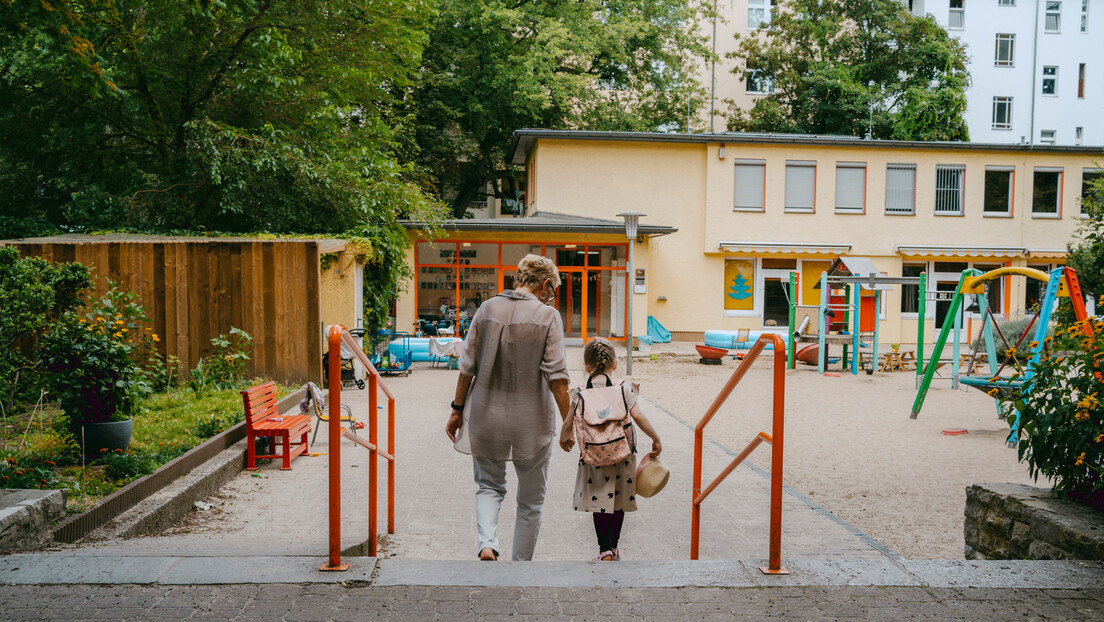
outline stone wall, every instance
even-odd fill
[[[1013,484],[987,484],[970,485],[966,490],[967,495],[964,530],[966,559],[1052,559],[1104,560],[1104,512],[1071,502],[1061,501],[1053,497],[1049,489]]]
[[[39,548],[52,541],[51,525],[65,516],[66,492],[59,490],[0,489],[0,554],[10,553]]]

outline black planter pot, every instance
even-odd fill
[[[78,441],[83,443],[86,458],[94,459],[103,455],[102,448],[112,453],[117,449],[124,451],[128,448],[132,432],[132,420],[128,420],[116,422],[90,423],[79,424],[76,431]],[[83,440],[81,437],[83,429]]]

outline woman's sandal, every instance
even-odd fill
[[[615,555],[613,551],[603,551],[596,557],[591,561],[598,562],[604,562],[615,561]]]
[[[480,561],[497,561],[498,557],[498,553],[493,549],[489,547],[485,547],[480,551],[479,556]]]

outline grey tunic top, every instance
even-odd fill
[[[476,377],[465,401],[463,423],[454,446],[459,451],[480,458],[498,461],[528,461],[545,452],[558,429],[557,409],[549,384],[556,379],[569,380],[565,356],[563,331],[559,311],[542,303],[534,296],[521,291],[507,290],[481,304],[472,320],[459,363],[460,372]]]

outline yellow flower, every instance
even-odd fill
[[[987,392],[989,396],[994,397],[999,393],[999,389],[995,387],[994,387]]]
[[[1082,422],[1088,420],[1090,416],[1089,410],[1078,410],[1075,416],[1075,421]]]
[[[1104,434],[1100,434],[1095,438],[1095,442],[1100,443],[1103,439],[1104,441]]]
[[[1075,466],[1079,466],[1083,464],[1085,456],[1085,452],[1082,452],[1078,457],[1075,462]]]
[[[1014,348],[1010,348],[1005,350],[1005,355],[1006,357],[1010,357],[1015,355],[1016,351]]]
[[[1027,346],[1031,349],[1037,348],[1039,344],[1038,341],[1033,341]]]
[[[155,342],[159,342],[159,338],[157,334],[153,332],[152,337],[153,341]]]

